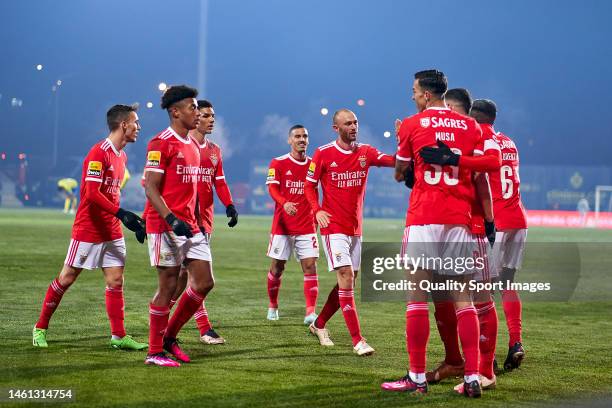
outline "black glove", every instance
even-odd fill
[[[144,244],[144,241],[147,239],[146,228],[135,232],[135,234],[136,238],[139,243]]]
[[[412,166],[409,166],[406,171],[404,175],[405,181],[404,179],[404,183],[408,188],[412,189],[414,186],[414,170]]]
[[[165,218],[166,222],[170,225],[174,233],[178,236],[184,236],[188,238],[193,237],[193,234],[188,224],[181,220],[177,218],[174,214],[170,213]]]
[[[145,223],[139,216],[132,212],[120,208],[115,215],[128,229],[134,232],[142,231],[145,227]]]
[[[237,225],[238,221],[238,213],[233,204],[231,204],[226,207],[226,214],[228,218],[231,218],[228,224],[229,227],[233,227]]]
[[[438,147],[424,147],[419,153],[425,162],[431,164],[446,165],[457,166],[459,162],[460,155],[453,152],[450,147],[441,141],[437,142]]]
[[[489,222],[485,220],[485,233],[489,242],[492,248],[494,244],[496,236],[496,230],[494,222]]]

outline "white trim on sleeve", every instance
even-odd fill
[[[89,177],[87,177],[86,176],[85,181],[91,181],[101,183],[104,181],[101,179]]]
[[[165,173],[165,171],[161,169],[145,168],[144,171],[145,172],[149,171],[154,172],[161,173]]]
[[[307,176],[306,179],[306,180],[316,184],[317,182],[318,184],[318,181],[311,178]]]
[[[412,161],[412,158],[405,158],[396,154],[396,160],[399,160],[408,162]]]
[[[266,181],[266,185],[271,184],[279,184],[280,186],[280,182],[277,180],[273,180],[269,181]]]

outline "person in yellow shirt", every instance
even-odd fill
[[[58,181],[57,185],[59,190],[64,194],[65,198],[64,208],[63,213],[67,213],[74,214],[76,210],[77,203],[77,199],[74,190],[78,187],[78,183],[75,179],[71,178],[63,178]]]

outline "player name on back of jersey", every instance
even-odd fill
[[[350,187],[361,186],[367,175],[367,171],[363,170],[360,171],[330,172],[331,180],[337,182],[337,187],[340,188]]]
[[[513,152],[505,152],[503,153],[502,154],[502,161],[516,161],[517,159],[517,153]]]

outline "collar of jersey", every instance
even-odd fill
[[[188,135],[186,139],[184,139],[181,137],[169,126],[167,129],[175,138],[185,144],[189,144],[191,143],[191,139]]]
[[[207,146],[208,142],[207,138],[205,136],[204,141],[201,145],[195,138],[191,137],[195,143],[200,147],[198,148],[205,148]]]
[[[339,151],[344,154],[351,154],[354,152],[351,150],[345,150],[339,146],[337,144],[335,140],[333,143],[333,144],[335,148]]]
[[[108,138],[106,138],[106,142],[107,140],[111,148],[116,155],[116,156],[120,157],[121,156],[121,152],[117,151],[114,145],[110,139]]]
[[[298,165],[305,165],[307,163],[308,159],[307,156],[305,160],[301,162],[292,157],[290,153],[288,153],[287,156],[291,161]]]
[[[447,107],[428,107],[430,108],[426,108],[425,110],[451,110]]]

